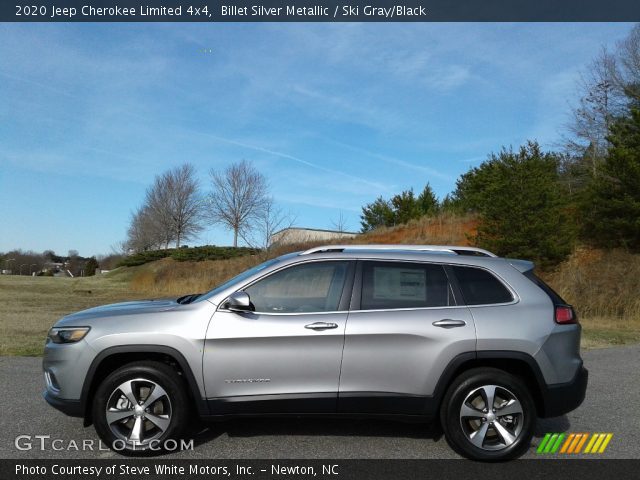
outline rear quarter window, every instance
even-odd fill
[[[468,305],[481,305],[507,303],[513,301],[513,296],[510,291],[506,288],[502,282],[489,272],[483,269],[471,267],[452,266],[465,302]]]
[[[566,305],[567,303],[563,298],[541,279],[538,277],[531,270],[524,273],[525,276],[539,287],[545,292],[555,305]]]

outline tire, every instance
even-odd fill
[[[477,368],[468,371],[456,378],[447,391],[441,407],[440,417],[446,440],[456,452],[472,460],[489,461],[501,461],[516,458],[525,453],[529,447],[533,434],[536,418],[535,405],[529,390],[520,378],[495,368]],[[493,391],[493,407],[491,412],[486,409]]]
[[[172,367],[162,363],[153,361],[141,361],[128,364],[109,374],[99,386],[94,396],[93,419],[96,431],[105,445],[120,453],[127,455],[145,455],[162,453],[165,449],[167,440],[180,441],[181,435],[188,423],[190,406],[185,384]],[[170,448],[174,448],[173,442],[169,442]]]

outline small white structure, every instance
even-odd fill
[[[358,233],[308,228],[295,227],[291,227],[278,231],[271,235],[270,241],[270,245],[281,245],[301,243],[316,241],[324,241],[342,238],[352,238],[358,235]]]

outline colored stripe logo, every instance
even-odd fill
[[[590,454],[600,454],[604,452],[609,444],[613,436],[613,433],[573,433],[569,434],[561,433],[546,433],[536,452],[539,454],[577,454],[581,453]]]

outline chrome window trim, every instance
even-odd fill
[[[289,268],[310,263],[325,262],[350,262],[363,261],[405,263],[421,265],[437,265],[443,268],[448,267],[460,267],[475,268],[484,270],[493,276],[511,293],[513,300],[509,302],[471,305],[464,303],[457,305],[426,307],[415,307],[380,309],[363,309],[351,310],[349,309],[326,312],[327,311],[307,312],[267,312],[251,311],[247,313],[275,316],[308,315],[314,315],[359,312],[386,312],[441,309],[494,307],[514,305],[520,303],[521,299],[517,293],[506,280],[503,279],[498,273],[483,266],[461,263],[455,263],[428,261],[388,258],[390,259],[373,258],[366,257],[362,258],[311,258],[301,261],[284,265],[277,269],[271,271],[266,274],[243,285],[232,292],[242,291],[256,283],[274,274]],[[222,308],[229,296],[229,294],[225,299],[221,301],[216,311],[229,312],[233,311]]]
[[[511,294],[513,298],[512,302],[493,303],[485,304],[469,305],[465,302],[459,305],[452,306],[430,307],[412,307],[397,309],[383,309],[365,310],[368,311],[387,311],[402,310],[425,309],[441,308],[462,307],[472,308],[476,307],[503,306],[514,305],[520,302],[520,297],[507,281],[502,278],[498,273],[483,266],[460,263],[453,263],[415,260],[401,259],[360,258],[361,261],[386,262],[421,264],[439,265],[443,267],[464,267],[480,269],[484,270],[497,279]],[[363,310],[349,310],[352,311],[365,311]]]
[[[321,315],[336,314],[341,313],[345,314],[349,313],[349,310],[324,311],[318,312],[269,312],[249,311],[249,310],[245,312],[248,314],[258,315],[281,316],[290,316],[313,315]],[[222,308],[220,308],[216,311],[234,313],[238,314],[239,312],[234,311]]]
[[[456,309],[463,309],[468,307],[465,305],[452,305],[448,306],[422,307],[408,307],[402,308],[380,309],[366,309],[350,310],[349,313],[372,312],[387,312],[408,311],[431,310]]]

